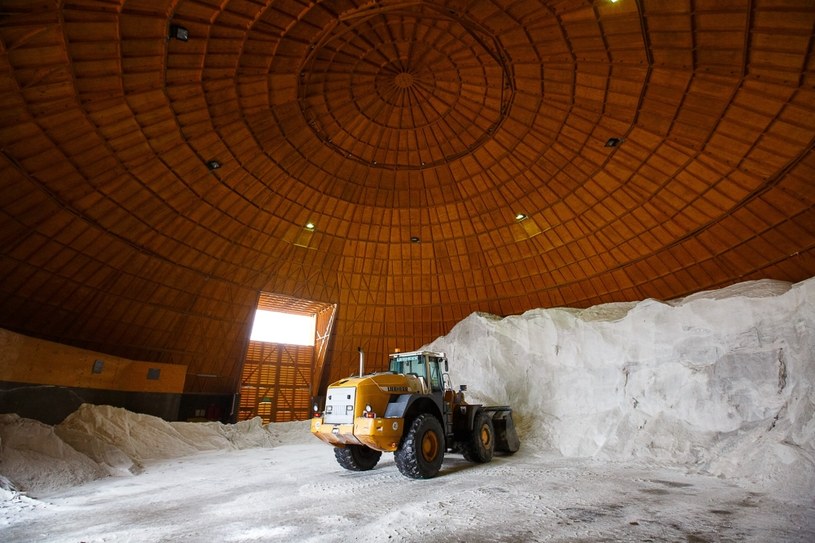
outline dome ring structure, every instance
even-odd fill
[[[300,67],[298,81],[298,103],[307,124],[321,142],[343,157],[377,168],[396,169],[419,169],[451,162],[471,153],[490,139],[509,114],[515,93],[515,86],[508,55],[499,40],[483,25],[454,10],[422,2],[402,3],[357,9],[343,13],[326,25],[315,38]]]

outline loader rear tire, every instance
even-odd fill
[[[394,458],[399,471],[405,476],[416,479],[428,479],[434,477],[439,471],[443,461],[445,448],[445,437],[440,423],[436,417],[429,413],[425,413],[418,416],[412,423],[400,446],[395,452]]]
[[[373,469],[378,462],[382,454],[381,452],[362,445],[348,445],[343,448],[335,447],[334,451],[336,460],[343,468],[353,471],[365,471]]]
[[[492,460],[495,444],[495,432],[491,417],[486,413],[482,411],[478,411],[475,415],[473,429],[471,434],[467,440],[462,444],[462,453],[465,459],[472,462],[481,463],[486,463]]]

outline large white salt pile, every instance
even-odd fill
[[[68,445],[56,435],[54,428],[34,420],[21,418],[15,414],[1,414],[0,419],[0,472],[5,490],[20,490],[35,489],[40,494],[46,494],[63,487],[77,485],[107,475],[107,471],[97,463]],[[4,497],[10,498],[13,494],[6,493]]]
[[[108,475],[127,475],[139,472],[144,461],[181,457],[207,450],[223,450],[273,446],[280,441],[281,430],[269,431],[259,418],[230,425],[211,423],[168,422],[153,416],[134,413],[121,408],[84,404],[60,424],[53,427],[12,414],[0,415],[0,472],[7,482],[4,486],[36,496],[43,496],[66,486],[70,486]]]
[[[633,304],[610,304],[587,309],[536,309],[517,316],[501,318],[482,313],[472,314],[426,348],[448,353],[452,381],[469,385],[471,399],[512,406],[524,432],[523,449],[556,450],[566,456],[591,456],[615,460],[635,459],[667,462],[726,477],[744,477],[768,487],[792,489],[811,494],[815,484],[815,278],[794,285],[770,280],[750,282],[665,303],[649,300]]]

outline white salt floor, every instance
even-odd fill
[[[447,455],[440,477],[422,482],[402,477],[388,453],[372,472],[346,472],[335,463],[330,446],[300,438],[292,443],[270,448],[210,452],[148,464],[144,473],[135,476],[111,477],[59,491],[40,500],[20,497],[0,503],[0,540],[7,542],[138,542],[147,541],[390,542],[532,542],[539,541],[742,542],[815,541],[815,505],[810,501],[787,501],[720,478],[690,474],[670,467],[603,462],[539,454],[528,450],[481,465],[470,464],[457,455]]]

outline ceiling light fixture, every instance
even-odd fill
[[[417,236],[412,236],[410,239],[411,243],[420,243],[421,241],[421,239]]]
[[[310,222],[308,222],[307,224],[306,222],[305,228],[308,230],[314,230],[315,228],[315,227],[314,223]]]
[[[515,219],[520,222],[528,218],[527,214],[519,213],[515,215]]]
[[[170,27],[169,38],[174,39],[185,42],[189,40],[189,32],[187,28],[177,25],[171,25]]]
[[[210,160],[206,162],[206,166],[207,166],[209,170],[215,170],[220,168],[221,166],[220,162],[216,160]]]
[[[606,142],[604,146],[610,148],[614,148],[620,145],[620,144],[625,140],[621,138],[611,137]]]

